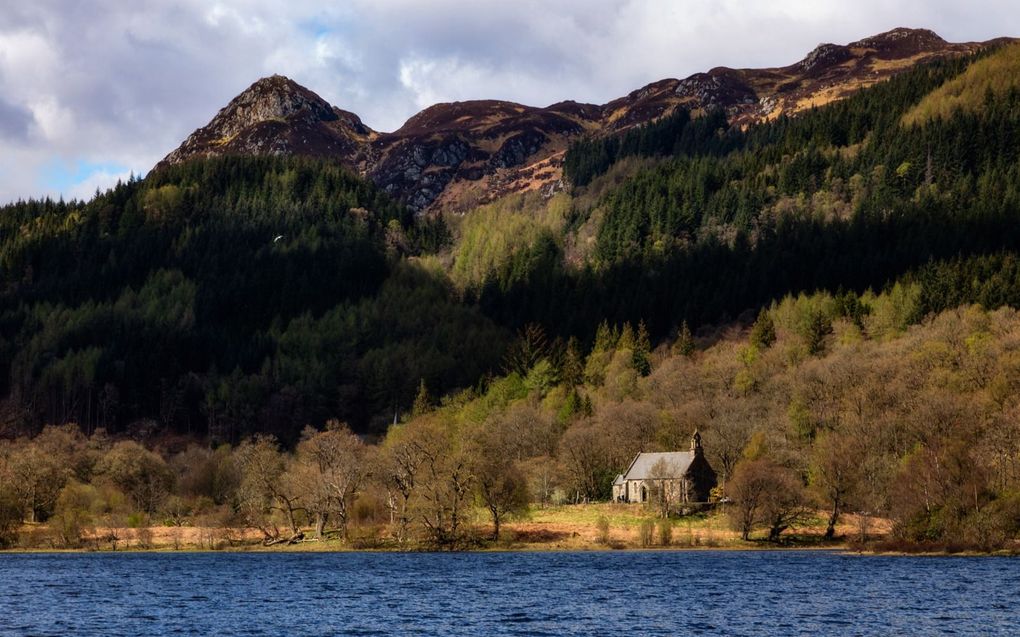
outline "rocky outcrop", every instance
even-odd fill
[[[892,59],[908,57],[924,53],[937,52],[954,46],[947,42],[933,31],[925,29],[916,29],[898,28],[890,31],[857,41],[847,46],[852,49],[866,49],[874,52],[876,56],[882,59]]]
[[[726,108],[736,105],[754,103],[759,99],[755,92],[747,83],[740,72],[729,68],[719,67],[707,73],[698,73],[678,82],[675,92],[681,98],[690,100],[704,107],[713,108]]]
[[[292,154],[326,156],[355,159],[363,145],[375,137],[376,133],[362,123],[357,115],[334,107],[313,92],[282,76],[275,75],[257,81],[235,98],[215,116],[209,124],[197,130],[163,160],[160,165],[176,163],[193,157],[223,154]]]
[[[818,75],[822,72],[852,59],[854,55],[849,47],[828,43],[823,43],[810,52],[804,59],[795,66],[806,76]]]
[[[335,159],[370,179],[417,211],[433,209],[457,210],[519,190],[553,192],[561,186],[561,158],[570,141],[584,134],[609,134],[660,118],[678,107],[725,110],[731,123],[742,126],[831,102],[918,64],[935,58],[972,53],[989,43],[951,44],[929,30],[900,28],[845,45],[821,44],[800,61],[788,67],[765,69],[735,69],[720,67],[682,79],[663,79],[603,105],[564,101],[542,109],[494,99],[432,105],[409,119],[398,131],[381,134],[364,125],[355,114],[333,107],[313,92],[284,77],[274,76],[259,80],[235,98],[204,127],[197,130],[156,167],[193,158],[221,154],[295,154]]]

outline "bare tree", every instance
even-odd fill
[[[761,516],[764,498],[770,486],[765,461],[746,461],[738,466],[731,479],[727,484],[727,494],[733,501],[728,511],[731,522],[735,529],[739,531],[743,540],[748,540],[750,535]]]
[[[862,478],[861,469],[865,454],[864,442],[858,438],[839,433],[829,433],[816,440],[812,455],[810,476],[812,485],[827,505],[829,511],[825,535],[825,539],[833,539],[835,532],[835,528],[841,516],[851,500]]]
[[[501,524],[506,517],[526,511],[529,499],[526,479],[520,469],[507,452],[503,436],[489,435],[483,434],[471,450],[474,460],[474,470],[478,498],[489,513],[493,523],[493,540],[498,540]]]
[[[189,445],[184,451],[171,458],[170,465],[174,470],[177,477],[176,481],[179,494],[189,498],[205,498],[217,505],[222,505],[230,502],[234,499],[240,478],[229,447],[225,445],[212,449],[196,445]]]
[[[754,400],[747,398],[740,398],[727,401],[720,407],[704,433],[706,450],[715,466],[721,470],[720,482],[725,485],[733,473],[751,439],[756,423],[761,423],[763,410]]]
[[[467,454],[453,448],[448,438],[431,426],[422,431],[415,443],[423,457],[422,470],[419,478],[420,499],[417,507],[418,515],[429,541],[439,548],[456,548],[463,541],[463,531],[475,477],[472,468],[471,459]]]
[[[573,426],[561,438],[559,454],[564,466],[570,486],[573,490],[575,502],[598,500],[608,496],[613,478],[614,465],[606,448],[606,441],[591,423],[583,421]]]
[[[763,524],[768,530],[768,540],[777,542],[782,532],[806,519],[810,510],[806,505],[803,485],[793,472],[768,460],[761,459],[743,462],[738,466],[728,487],[728,492],[734,501],[730,513],[731,521],[740,532],[742,539],[747,540],[756,525]]]
[[[26,440],[22,440],[13,447],[9,455],[7,473],[10,480],[9,484],[21,506],[22,510],[27,513],[29,522],[43,521],[52,514],[61,488],[66,484],[69,477],[67,467],[62,465],[59,458],[46,455],[39,447]]]
[[[286,459],[280,452],[274,437],[261,435],[245,441],[236,449],[235,458],[241,478],[238,490],[238,498],[241,511],[249,525],[262,531],[265,543],[270,544],[280,540],[280,531],[272,517],[272,511],[279,511],[284,515],[291,533],[289,541],[297,541],[301,536],[296,514],[303,509],[298,505],[302,495],[294,492],[293,487],[284,477],[287,469]]]
[[[413,515],[412,510],[412,499],[417,493],[420,472],[426,459],[426,445],[419,441],[416,430],[409,431],[405,429],[388,437],[387,443],[380,458],[378,472],[383,478],[388,495],[387,502],[390,510],[391,524],[395,526],[396,540],[402,544],[408,540],[408,534]]]
[[[330,421],[325,432],[308,431],[298,446],[296,468],[308,496],[307,508],[315,517],[316,537],[321,539],[327,520],[331,517],[336,521],[338,529],[345,540],[348,536],[348,516],[350,504],[354,499],[365,477],[364,446],[360,439],[343,424],[336,421]]]
[[[805,523],[809,519],[811,510],[808,504],[803,484],[798,476],[788,469],[777,466],[772,466],[770,473],[772,488],[766,491],[762,507],[762,518],[768,529],[768,540],[772,542],[778,542],[782,532],[796,525]]]
[[[18,529],[22,524],[24,512],[21,503],[10,486],[7,476],[3,470],[3,466],[0,462],[0,549],[12,546],[16,543],[18,536]]]
[[[546,456],[531,458],[519,464],[527,480],[529,493],[540,506],[544,507],[553,501],[554,496],[561,487],[560,477],[563,472],[562,467],[554,457]]]
[[[654,502],[659,518],[668,518],[673,505],[684,499],[685,494],[681,492],[685,487],[685,482],[674,464],[660,458],[649,470],[649,478],[654,482],[650,502]]]
[[[115,444],[102,458],[96,467],[97,473],[111,482],[129,496],[139,510],[150,514],[157,511],[165,498],[171,493],[174,485],[174,473],[159,454],[148,450],[133,441],[122,441]]]

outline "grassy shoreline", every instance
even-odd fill
[[[662,521],[644,508],[610,503],[568,505],[533,509],[525,518],[505,523],[498,541],[490,539],[491,528],[485,519],[472,520],[465,542],[453,548],[457,551],[486,553],[509,552],[708,551],[836,551],[858,554],[982,554],[975,551],[939,551],[881,550],[881,544],[862,545],[854,541],[860,523],[850,516],[838,527],[836,540],[824,540],[824,521],[820,517],[784,535],[781,543],[766,542],[759,534],[746,541],[730,528],[725,516],[718,513],[696,515]],[[264,545],[261,533],[252,529],[220,527],[158,526],[137,528],[115,527],[95,527],[85,533],[77,546],[59,545],[57,530],[43,525],[32,525],[23,531],[21,544],[2,553],[174,553],[395,552],[433,552],[441,549],[420,541],[400,545],[390,538],[384,525],[360,525],[352,528],[349,542],[334,536],[316,540],[306,528],[306,538],[292,544]],[[874,539],[881,541],[888,537],[888,522],[879,519],[874,526]]]
[[[821,516],[783,535],[781,543],[767,542],[759,531],[747,542],[731,529],[725,516],[717,512],[663,520],[639,506],[609,503],[554,506],[531,510],[526,517],[505,523],[498,541],[490,539],[491,528],[483,517],[472,520],[465,542],[453,548],[459,552],[524,552],[693,551],[833,551],[864,555],[1017,555],[1020,547],[1002,551],[982,552],[969,547],[946,547],[893,544],[889,538],[890,524],[885,520],[873,520],[870,532],[871,543],[856,542],[861,521],[849,515],[837,527],[836,540],[824,539],[825,525]],[[27,526],[20,545],[0,553],[204,553],[427,552],[441,550],[420,541],[401,545],[390,538],[384,525],[355,525],[347,542],[337,537],[313,538],[308,528],[304,539],[293,544],[263,545],[261,533],[253,529],[218,527],[160,526],[136,528],[102,527],[89,529],[78,546],[59,546],[55,530],[42,525]]]

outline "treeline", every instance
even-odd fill
[[[155,426],[232,443],[255,431],[268,432],[293,445],[304,425],[342,416],[360,430],[382,429],[395,413],[408,408],[421,378],[442,391],[470,385],[498,363],[505,335],[470,307],[462,305],[443,275],[406,260],[444,240],[442,221],[415,221],[410,213],[367,182],[334,165],[303,159],[229,157],[175,166],[119,186],[84,203],[43,201],[13,204],[0,211],[0,351],[4,433],[29,432],[44,423],[77,422],[87,433],[101,427],[112,433]]]

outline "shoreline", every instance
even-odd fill
[[[886,550],[855,547],[852,542],[840,541],[826,544],[808,543],[770,544],[766,542],[716,546],[686,546],[682,545],[646,546],[587,544],[567,547],[537,543],[526,544],[501,542],[489,545],[449,549],[441,549],[424,545],[404,547],[391,546],[374,548],[353,546],[334,540],[319,541],[307,540],[295,544],[266,546],[260,543],[247,543],[216,547],[159,545],[150,547],[128,546],[117,548],[95,546],[70,548],[44,547],[21,547],[0,549],[0,560],[5,555],[148,554],[158,555],[173,554],[181,555],[198,554],[312,554],[316,553],[351,554],[408,554],[431,553],[439,554],[548,553],[692,553],[716,552],[737,553],[787,552],[804,553],[837,553],[850,556],[877,557],[1020,557],[1020,547],[990,551],[968,550]]]
[[[663,520],[638,507],[609,503],[575,504],[533,509],[524,517],[503,523],[498,541],[491,538],[492,527],[483,516],[476,517],[465,524],[456,543],[442,547],[417,536],[402,545],[392,538],[390,526],[382,521],[362,522],[352,526],[347,540],[334,531],[319,538],[312,537],[313,529],[303,528],[304,536],[291,543],[284,541],[266,546],[264,533],[251,527],[167,525],[127,526],[101,524],[78,529],[71,540],[59,529],[46,523],[22,525],[17,543],[0,554],[135,553],[456,553],[671,552],[736,551],[747,552],[821,551],[866,556],[1020,556],[1020,542],[990,552],[966,545],[910,545],[894,541],[889,520],[871,519],[867,543],[858,542],[861,519],[847,514],[837,527],[834,540],[825,540],[826,525],[823,517],[817,517],[783,535],[778,543],[768,542],[760,530],[752,534],[751,540],[743,540],[723,514],[700,514]]]
[[[843,545],[831,546],[694,547],[608,548],[591,548],[583,549],[518,547],[446,550],[432,549],[397,549],[327,548],[315,548],[296,546],[283,548],[254,546],[217,549],[197,548],[174,549],[167,547],[152,548],[98,549],[64,549],[54,548],[26,549],[22,548],[0,549],[0,560],[6,555],[17,556],[44,555],[170,555],[225,554],[409,554],[531,554],[638,553],[766,553],[837,553],[842,555],[862,557],[993,558],[997,557],[1020,558],[1020,550],[1000,550],[991,552],[969,551],[954,552],[857,550]]]

